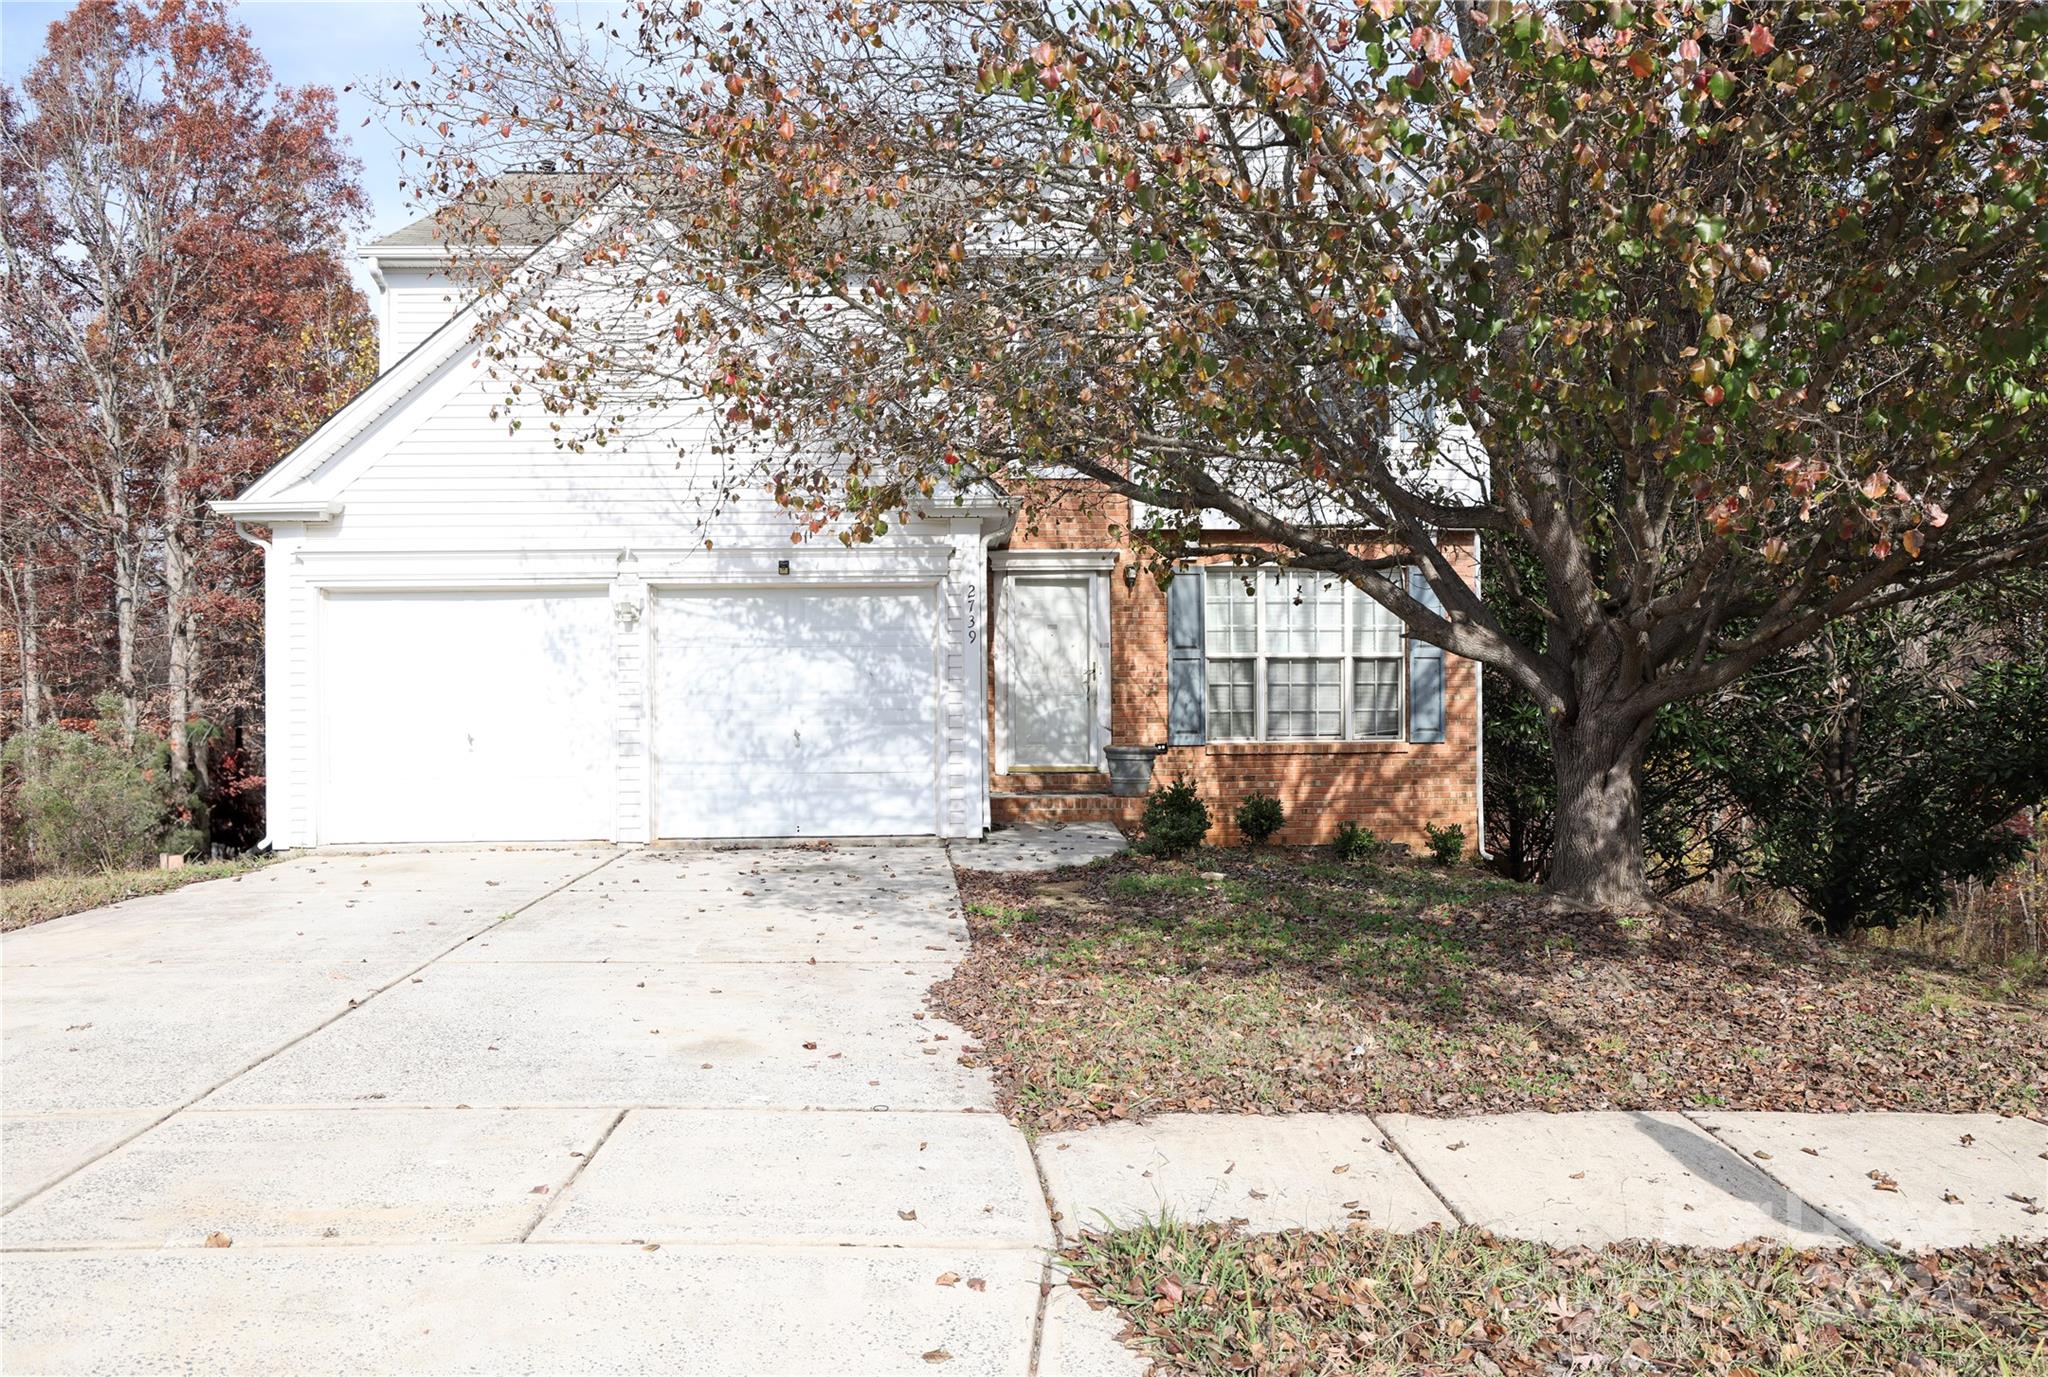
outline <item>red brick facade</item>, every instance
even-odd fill
[[[1478,669],[1472,662],[1447,656],[1445,676],[1445,741],[1439,744],[1379,741],[1221,742],[1169,749],[1157,759],[1155,784],[1184,775],[1196,786],[1218,822],[1210,841],[1228,845],[1240,840],[1232,818],[1240,801],[1254,791],[1280,797],[1288,816],[1279,840],[1296,843],[1326,842],[1344,821],[1362,822],[1383,838],[1422,846],[1424,822],[1463,825],[1469,843],[1477,842]],[[1112,743],[1161,745],[1167,741],[1166,597],[1156,580],[1142,576],[1128,588],[1123,573],[1132,558],[1117,530],[1129,524],[1128,503],[1093,490],[1075,489],[1020,513],[1011,548],[1123,550],[1110,581]],[[1134,825],[1142,800],[1100,798],[1101,776],[998,776],[993,780],[996,821],[1106,818]],[[1453,533],[1444,545],[1469,580],[1474,572],[1472,537]]]

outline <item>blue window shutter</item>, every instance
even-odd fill
[[[1445,739],[1444,672],[1444,650],[1411,635],[1409,639],[1409,740],[1416,743],[1442,743]],[[1420,568],[1409,568],[1408,583],[1410,595],[1435,612],[1442,613],[1442,606]]]
[[[1166,586],[1167,606],[1169,745],[1203,745],[1205,741],[1204,576],[1199,570],[1185,570],[1172,577]]]

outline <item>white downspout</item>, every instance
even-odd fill
[[[271,544],[251,534],[242,520],[237,519],[232,522],[233,529],[238,536],[263,552],[267,573],[268,564],[272,551]],[[250,849],[259,853],[272,849],[268,832]],[[270,687],[266,682],[265,689],[266,696],[270,692]],[[269,812],[266,801],[266,820]],[[266,739],[266,750],[269,745]]]
[[[994,742],[990,728],[995,691],[993,669],[993,635],[983,638],[981,649],[983,660],[982,676],[984,692],[975,729],[983,736],[983,765],[979,782],[981,830],[985,836],[992,826],[992,812],[990,779],[995,767]],[[990,564],[991,547],[999,540],[1007,540],[1015,530],[1015,517],[1012,512],[993,522],[985,519],[978,543],[980,558],[979,574],[983,588],[981,615],[986,626],[992,628],[995,590]]]
[[[1492,853],[1487,849],[1486,836],[1484,741],[1484,694],[1483,689],[1484,665],[1475,659],[1475,687],[1476,795],[1477,827],[1475,844],[1478,855],[1485,860],[1492,860]],[[1473,534],[1475,585],[1483,589],[1481,554],[1483,535],[1476,529]]]

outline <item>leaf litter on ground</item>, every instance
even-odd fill
[[[2011,988],[1933,958],[1824,940],[1708,905],[1677,904],[1644,921],[1555,913],[1530,890],[1471,869],[1332,863],[1323,852],[1207,852],[1191,863],[1128,856],[1037,876],[958,872],[974,943],[960,968],[932,991],[933,1008],[974,1035],[962,1059],[993,1068],[1010,1112],[1032,1128],[1053,1129],[1163,1112],[1403,1111],[1450,1116],[1535,1109],[1913,1110],[2039,1114],[2048,1098],[2048,987]]]
[[[1169,1222],[1087,1236],[1061,1256],[1070,1281],[1091,1304],[1111,1303],[1127,1321],[1124,1339],[1167,1372],[1201,1374],[1509,1374],[1520,1377],[1587,1371],[1860,1377],[1899,1373],[2010,1374],[2042,1371],[2048,1362],[2048,1248],[2016,1244],[1898,1256],[1867,1248],[1797,1250],[1761,1241],[1726,1251],[1630,1242],[1599,1249],[1554,1248],[1468,1229],[1431,1229],[1408,1235],[1369,1230],[1246,1235],[1218,1225],[1194,1227]]]

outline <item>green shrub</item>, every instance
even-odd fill
[[[1285,811],[1281,801],[1271,795],[1255,792],[1242,801],[1236,813],[1236,822],[1239,830],[1251,845],[1265,844],[1281,827],[1285,820]]]
[[[1463,858],[1466,845],[1466,834],[1461,825],[1454,824],[1441,828],[1434,824],[1425,822],[1424,828],[1432,856],[1439,865],[1446,866],[1453,865]]]
[[[114,870],[146,862],[155,855],[168,828],[171,803],[160,742],[141,741],[132,750],[122,747],[112,728],[116,713],[108,711],[90,733],[51,726],[18,736],[7,744],[3,758],[11,782],[18,782],[16,799],[36,867],[69,871]]]
[[[1346,822],[1340,825],[1333,842],[1333,849],[1338,859],[1349,862],[1366,862],[1380,859],[1386,848],[1386,843],[1367,826],[1351,822]]]
[[[1719,703],[1717,768],[1752,823],[1755,877],[1794,896],[1827,936],[1940,918],[1958,884],[1993,882],[2026,857],[2035,840],[2010,824],[2048,794],[2048,666],[2021,630],[2004,630],[1966,597],[1878,614],[1832,629],[1797,655],[1782,657]]]
[[[1177,777],[1173,784],[1154,789],[1148,797],[1141,824],[1147,849],[1157,854],[1176,856],[1191,850],[1202,842],[1212,825],[1210,812],[1193,787],[1184,777]]]

